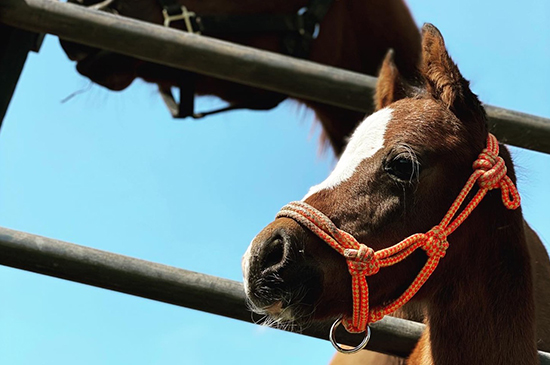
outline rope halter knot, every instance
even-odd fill
[[[515,209],[519,207],[520,203],[520,198],[516,188],[512,181],[507,175],[507,168],[504,159],[499,156],[499,147],[497,139],[491,134],[489,134],[487,146],[473,163],[474,174],[479,172],[478,182],[479,188],[490,190],[500,188],[503,204],[509,209]]]
[[[363,244],[359,244],[359,249],[344,249],[344,256],[346,259],[348,265],[348,269],[352,277],[358,275],[366,276],[370,276],[375,274],[380,270],[380,265],[378,260],[373,249]]]
[[[426,233],[426,238],[425,242],[422,246],[428,257],[435,257],[442,258],[444,257],[449,246],[447,239],[447,234],[445,230],[438,226],[436,226]]]
[[[507,174],[507,168],[502,158],[494,153],[495,152],[484,149],[477,159],[473,162],[473,169],[477,171],[482,171],[478,179],[478,183],[480,187],[491,190],[499,187],[502,179]]]
[[[505,162],[499,155],[498,140],[490,133],[487,139],[487,147],[480,154],[473,164],[474,171],[439,224],[425,233],[415,233],[394,245],[378,251],[359,242],[350,234],[340,229],[324,214],[305,202],[292,202],[283,207],[275,218],[285,217],[293,219],[315,234],[345,258],[351,278],[353,309],[352,316],[344,316],[336,321],[330,330],[330,340],[338,351],[346,353],[356,352],[365,347],[370,337],[369,324],[377,321],[406,304],[420,289],[435,270],[441,258],[445,257],[449,244],[447,237],[457,229],[478,205],[489,190],[500,188],[504,206],[508,209],[516,209],[520,204],[520,197],[514,184],[508,176]],[[380,268],[390,266],[402,261],[413,253],[417,248],[422,248],[428,257],[424,266],[404,293],[392,302],[379,307],[369,308],[369,290],[366,278],[379,272]],[[343,349],[335,340],[335,330],[341,323],[349,333],[366,332],[365,338],[360,345],[352,349]],[[458,213],[463,203],[477,181],[479,189],[464,208]]]

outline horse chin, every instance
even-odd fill
[[[120,91],[126,89],[134,80],[137,76],[135,71],[137,60],[121,55],[101,50],[97,52],[89,54],[77,62],[77,71],[82,75],[90,79],[91,81],[114,91]]]
[[[250,308],[256,313],[262,316],[262,324],[271,327],[285,329],[292,329],[300,330],[308,326],[312,322],[314,315],[310,305],[305,305],[301,303],[295,303],[285,304],[281,299],[269,305],[259,308],[250,303]]]
[[[257,283],[252,290],[247,290],[247,299],[249,308],[256,313],[264,316],[264,324],[279,328],[283,327],[285,328],[297,326],[304,327],[313,320],[316,314],[315,311],[316,305],[319,301],[319,297],[320,279],[318,275],[301,273],[304,281],[298,285],[294,285],[290,288],[287,286],[286,281],[280,277],[263,278],[255,282]]]
[[[296,322],[300,318],[296,316],[296,312],[292,306],[285,306],[283,301],[277,301],[271,305],[260,309],[259,313],[265,314],[272,320],[276,322]]]

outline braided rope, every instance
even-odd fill
[[[449,245],[446,237],[456,230],[478,205],[489,190],[500,188],[503,204],[508,209],[516,209],[520,204],[520,198],[516,187],[507,175],[507,169],[504,161],[499,155],[498,141],[493,135],[489,134],[486,147],[473,164],[474,171],[440,223],[425,233],[414,234],[394,245],[378,251],[358,242],[352,235],[338,228],[326,215],[304,202],[291,202],[280,210],[276,218],[285,217],[293,219],[307,228],[328,244],[340,254],[345,257],[352,280],[353,313],[351,317],[344,317],[342,322],[348,333],[364,332],[368,325],[381,319],[404,305],[415,295],[436,269],[440,259],[444,257]],[[366,277],[376,274],[380,268],[393,265],[403,260],[419,248],[423,248],[429,258],[411,284],[400,297],[387,305],[369,309],[369,290]],[[457,217],[453,220],[459,209],[476,182],[480,186],[479,190]]]

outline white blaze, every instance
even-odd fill
[[[303,199],[304,200],[310,196],[322,190],[334,188],[351,177],[360,163],[364,160],[372,156],[379,150],[384,147],[384,137],[388,123],[390,122],[393,110],[388,108],[384,108],[366,118],[356,129],[336,166],[326,180],[319,184],[312,187]]]

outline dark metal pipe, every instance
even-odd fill
[[[242,283],[168,266],[35,235],[0,227],[0,264],[81,283],[220,315],[253,323],[253,315],[247,310]],[[367,348],[374,351],[405,357],[411,352],[424,329],[424,325],[417,323],[387,316],[383,320],[372,325],[372,336]],[[330,322],[306,329],[303,334],[327,340]],[[355,345],[360,341],[360,337],[351,335],[342,330],[336,335],[343,343]],[[550,365],[550,354],[539,352],[541,364]]]
[[[137,296],[220,315],[249,322],[258,321],[247,308],[242,283],[168,266],[65,242],[0,227],[0,264],[8,266]],[[368,347],[373,350],[405,357],[412,349],[420,336],[424,325],[389,317],[372,326],[373,335]],[[323,339],[328,339],[330,322],[306,330],[303,334]],[[356,344],[361,340],[342,331],[337,337],[344,343]]]
[[[297,98],[311,100],[357,111],[372,112],[371,101],[376,79],[369,76],[292,58],[185,32],[85,8],[80,6],[49,0],[1,0],[0,5],[0,22],[30,31],[51,33],[68,40],[120,53],[141,59],[277,92]],[[500,140],[509,144],[543,152],[550,153],[550,120],[504,109],[488,106],[491,128]]]
[[[12,27],[0,24],[0,128],[6,113],[14,91],[18,81],[29,51],[33,51],[37,52],[40,47],[43,35],[32,33]]]

